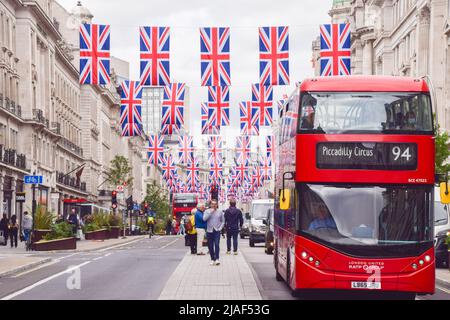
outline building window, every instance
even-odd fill
[[[0,123],[0,145],[2,145],[6,146],[6,126]]]
[[[18,132],[16,130],[12,129],[10,129],[10,143],[9,145],[11,149],[17,149],[17,142]]]

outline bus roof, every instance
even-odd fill
[[[405,77],[387,76],[338,76],[333,77],[318,77],[304,80],[300,86],[300,91],[313,92],[429,92],[428,86],[425,80],[416,78]]]

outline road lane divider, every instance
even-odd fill
[[[10,300],[31,290],[32,290],[37,287],[48,282],[61,276],[62,275],[69,273],[82,267],[92,262],[93,261],[88,261],[81,264],[74,266],[71,267],[63,271],[46,278],[43,279],[31,285],[13,293],[2,298],[0,300]]]
[[[94,252],[104,252],[113,249],[117,248],[131,244],[141,241],[142,240],[146,238],[140,238],[138,239],[127,242],[119,244],[109,247],[97,250]]]
[[[174,240],[159,248],[157,249],[160,250],[165,249],[167,247],[178,241],[180,238],[178,238]]]

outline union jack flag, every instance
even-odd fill
[[[251,142],[250,137],[246,136],[239,136],[241,137],[236,137],[236,150],[237,160],[236,158],[237,163],[244,163],[250,158],[251,146]]]
[[[169,61],[170,53],[169,55],[170,43],[170,27],[150,27],[144,26],[140,28],[140,79],[144,86],[165,86],[170,84],[170,65]]]
[[[198,188],[199,181],[198,177],[199,169],[200,171],[199,161],[198,161],[194,159],[194,161],[192,161],[188,164],[187,169],[187,175],[188,183],[190,190],[190,192],[195,192]]]
[[[231,85],[230,68],[230,28],[219,28],[215,27],[209,28],[200,28],[201,50],[201,86],[227,86]]]
[[[283,109],[283,107],[286,101],[285,99],[282,99],[277,101],[278,109],[278,114],[280,118],[281,116],[281,112]]]
[[[175,180],[177,177],[177,170],[174,164],[173,156],[169,154],[165,154],[163,159],[163,163],[161,166],[162,174],[163,178],[167,181],[171,180]]]
[[[161,127],[160,135],[168,135],[179,134],[180,132],[180,127],[177,125],[164,125],[164,123]]]
[[[206,103],[201,103],[201,113],[202,129],[201,133],[205,135],[219,135],[220,133],[220,127],[211,125],[211,122],[209,118],[208,109],[208,104]]]
[[[270,158],[264,157],[261,159],[260,166],[262,174],[263,179],[269,181],[267,180],[271,180],[272,176],[272,164]]]
[[[281,131],[281,135],[282,139],[288,139],[294,136],[295,136],[297,125],[298,117],[298,115],[297,111],[287,111],[285,115],[282,120]]]
[[[259,110],[259,126],[270,126],[273,121],[272,113],[273,114],[273,86],[264,86],[257,84],[252,84],[252,107]]]
[[[187,165],[188,163],[192,162],[193,158],[194,147],[193,146],[193,137],[191,136],[180,136],[178,137],[179,143],[179,155],[180,163]]]
[[[139,81],[130,81],[126,80],[121,83],[121,113],[120,120],[122,132],[122,136],[141,136],[142,126],[141,108],[142,100],[142,87]]]
[[[212,136],[208,137],[208,144],[209,158],[209,162],[210,164],[214,163],[221,162],[222,158],[222,141],[221,137],[217,136]]]
[[[267,158],[271,161],[273,161],[273,145],[274,147],[273,140],[273,136],[267,136],[266,139],[266,148]]]
[[[206,190],[206,186],[202,184],[199,189],[198,194],[199,192],[199,198],[205,201],[206,199],[207,201],[208,195],[208,194]]]
[[[164,126],[167,125],[176,126],[175,128],[173,127],[168,128],[167,130],[171,131],[174,129],[180,129],[184,122],[183,114],[184,114],[185,83],[174,83],[164,87],[164,95],[162,105],[162,128],[164,131]]]
[[[218,159],[210,163],[210,172],[209,177],[212,183],[220,184],[220,180],[221,181],[223,176],[222,171],[223,166],[221,160]]]
[[[148,150],[147,154],[148,156],[148,160],[150,164],[155,164],[159,165],[163,163],[164,159],[164,137],[163,137],[156,135],[152,135],[148,137]]]
[[[215,87],[208,87],[208,112],[210,124],[218,127],[223,126],[227,126],[230,124],[229,109],[229,87],[225,86],[217,86]]]
[[[289,85],[289,34],[287,25],[280,27],[260,27],[259,30],[260,62],[260,84],[267,86],[270,85]]]
[[[240,119],[241,135],[259,135],[259,109],[253,108],[250,101],[244,101],[239,103],[240,109]]]
[[[248,181],[248,175],[249,163],[247,159],[245,162],[242,162],[235,167],[237,183],[238,181],[239,185],[241,185],[246,181]]]
[[[320,52],[320,68],[321,76],[330,76],[351,75],[351,55],[350,24],[326,24],[320,26],[321,51]]]
[[[106,85],[110,83],[110,25],[84,24],[80,24],[80,84]]]
[[[252,178],[252,182],[253,186],[258,188],[262,187],[263,183],[263,176],[261,168],[258,164],[257,166],[253,167]]]

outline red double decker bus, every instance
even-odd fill
[[[178,228],[181,218],[185,215],[190,213],[192,209],[196,208],[198,203],[198,198],[197,194],[193,193],[174,193],[173,196],[172,210],[173,212],[173,218],[177,220],[177,228]]]
[[[362,292],[371,290],[404,298],[412,298],[419,294],[433,294],[435,286],[435,261],[433,243],[433,209],[434,159],[435,155],[433,117],[429,88],[424,80],[398,77],[352,76],[319,78],[304,81],[281,110],[280,126],[277,134],[276,181],[274,262],[277,280],[286,280],[294,295],[303,291],[340,290]]]

